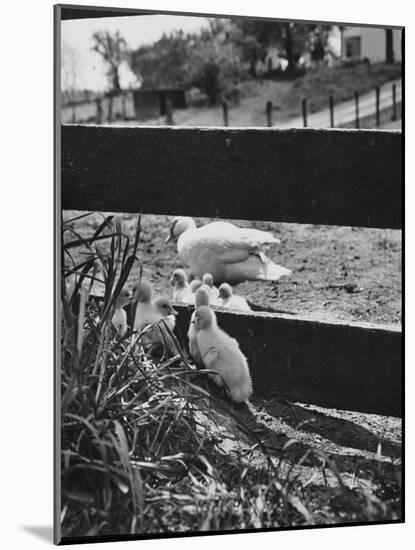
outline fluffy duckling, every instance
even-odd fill
[[[197,339],[197,333],[194,321],[195,315],[195,310],[191,317],[189,329],[187,334],[189,342],[189,352],[195,363],[198,368],[203,368],[203,363],[201,358],[198,344]],[[210,301],[208,288],[202,286],[196,290],[195,297],[195,307],[197,308],[203,305],[205,306],[209,306]]]
[[[177,237],[177,249],[179,256],[184,263],[189,266],[193,275],[201,277],[206,272],[211,273],[216,284],[224,282],[235,284],[248,280],[277,280],[284,276],[290,275],[291,271],[272,262],[264,253],[265,246],[281,242],[269,232],[248,228],[240,228],[228,222],[221,221],[210,223],[198,228],[191,217],[175,217],[170,228],[170,235],[165,242]]]
[[[147,281],[141,280],[138,286],[133,289],[133,302],[138,304],[137,305],[134,321],[134,330],[141,331],[144,327],[144,326],[157,320],[161,317],[160,316],[153,306],[152,299],[152,292],[153,294],[152,286]]]
[[[198,289],[199,288],[202,286],[202,283],[200,279],[196,278],[190,282],[190,288],[194,295]]]
[[[246,300],[241,296],[237,296],[233,294],[233,290],[231,286],[227,283],[222,283],[219,288],[219,296],[218,305],[225,308],[233,309],[241,311],[252,311]]]
[[[195,312],[194,321],[198,346],[202,361],[206,368],[218,372],[220,376],[212,374],[210,376],[217,386],[223,386],[223,382],[229,391],[232,399],[235,403],[241,403],[248,400],[252,394],[252,384],[246,358],[240,350],[238,342],[218,327],[215,314],[208,306],[202,305],[197,308]]]
[[[214,304],[217,300],[219,296],[219,292],[218,288],[214,286],[213,282],[213,278],[211,274],[209,273],[205,273],[202,278],[202,282],[203,284],[208,286],[209,288],[210,296],[210,300],[211,304]]]
[[[193,304],[194,302],[194,296],[190,286],[187,280],[187,275],[183,269],[176,269],[170,281],[173,286],[173,301],[178,302]]]
[[[160,316],[159,319],[164,319],[172,332],[175,328],[176,322],[176,317],[178,313],[173,307],[171,303],[170,299],[162,296],[155,299],[153,303],[153,306],[158,315]]]
[[[152,301],[152,286],[146,281],[141,281],[138,287],[134,290],[133,301],[137,301],[137,306],[134,323],[134,330],[140,331],[147,325],[165,318],[167,321],[170,328],[174,330],[175,322],[175,316],[177,313],[173,308],[169,299],[164,297],[160,297]]]
[[[131,302],[132,294],[128,288],[123,288],[120,293],[116,301],[114,314],[112,318],[112,323],[116,330],[118,334],[122,337],[126,334],[128,326],[127,323],[127,316],[126,311],[122,308]]]
[[[174,342],[169,333],[165,330],[163,326],[151,327],[141,336],[141,342],[146,353],[151,356],[155,360],[159,360],[164,356],[171,357],[177,353],[177,350]],[[153,302],[153,307],[159,316],[159,320],[163,319],[171,331],[175,329],[177,311],[174,309],[169,299],[165,297],[158,297]]]

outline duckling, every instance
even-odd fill
[[[152,301],[152,292],[153,294],[152,286],[147,281],[141,280],[138,286],[133,289],[133,303],[137,302],[136,312],[134,322],[134,330],[141,331],[144,327],[144,326],[157,320],[161,317],[158,311],[154,307]]]
[[[133,301],[137,301],[137,306],[134,323],[134,330],[140,331],[147,325],[157,321],[164,317],[166,320],[169,327],[173,330],[175,326],[175,316],[177,313],[173,308],[169,299],[165,297],[159,297],[152,301],[152,286],[146,281],[142,280],[137,288],[134,290]]]
[[[190,287],[191,291],[195,294],[199,287],[200,288],[202,285],[202,283],[200,279],[196,278],[190,282]]]
[[[209,273],[204,273],[202,279],[203,284],[208,286],[209,288],[210,296],[210,300],[213,305],[217,300],[219,296],[219,292],[218,288],[214,286],[213,282],[213,278],[211,274]]]
[[[165,329],[162,325],[158,326],[149,327],[141,337],[141,343],[145,352],[155,360],[160,360],[163,356],[172,357],[177,353],[177,349],[172,337]],[[173,308],[169,298],[163,297],[158,297],[153,302],[153,307],[155,312],[158,317],[158,321],[164,320],[169,329],[173,331],[175,327],[177,311]]]
[[[189,329],[187,334],[189,342],[189,352],[195,363],[198,368],[203,368],[203,363],[201,357],[197,340],[197,333],[196,328],[194,322],[195,314],[195,310],[191,316]],[[209,306],[210,300],[208,287],[202,286],[196,290],[195,297],[195,307],[197,308],[203,305]]]
[[[194,303],[194,296],[190,286],[187,280],[187,275],[183,269],[176,269],[170,281],[174,288],[173,291],[173,301],[177,302],[190,303],[190,304]]]
[[[276,281],[282,277],[292,275],[290,270],[276,264],[265,255],[263,251],[266,245],[277,244],[281,242],[269,232],[248,228],[240,228],[228,222],[219,221],[210,223],[198,228],[191,217],[175,217],[170,228],[170,234],[166,241],[177,238],[177,249],[179,256],[184,263],[189,266],[194,276],[201,276],[207,272],[211,273],[216,284],[224,282],[235,284],[248,280]]]
[[[252,394],[252,384],[248,364],[246,358],[240,350],[238,342],[218,327],[215,314],[207,305],[203,305],[196,308],[194,319],[195,328],[197,333],[196,337],[202,361],[206,368],[217,372],[221,375],[210,374],[211,379],[219,386],[223,386],[224,382],[230,394],[232,399],[235,403],[241,403],[248,400]]]
[[[157,298],[153,301],[153,306],[156,312],[159,316],[159,319],[164,319],[172,332],[175,328],[176,322],[176,317],[178,313],[173,307],[169,298],[161,296]]]
[[[231,286],[227,283],[222,283],[219,288],[219,298],[218,303],[221,307],[243,311],[252,311],[246,300],[241,296],[237,296],[233,294],[233,290]]]
[[[116,301],[114,314],[112,318],[112,322],[118,334],[122,337],[126,334],[128,326],[127,323],[127,314],[123,307],[131,302],[132,294],[128,288],[123,288],[120,293]]]

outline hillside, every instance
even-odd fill
[[[309,112],[314,112],[327,107],[329,94],[333,96],[335,103],[341,102],[352,98],[356,90],[361,94],[367,92],[384,83],[400,77],[402,73],[401,65],[397,64],[392,65],[380,64],[372,65],[361,64],[349,67],[322,68],[316,71],[310,71],[303,75],[291,80],[281,78],[277,80],[265,79],[259,79],[242,82],[240,86],[240,94],[241,98],[238,104],[229,104],[229,126],[264,126],[266,122],[265,111],[266,102],[271,100],[274,107],[273,120],[276,125],[278,120],[285,121],[300,114],[301,100],[307,97]],[[223,125],[222,106],[210,107],[190,107],[184,110],[178,110],[174,112],[174,124],[179,125],[189,125],[212,126]],[[146,122],[146,124],[165,124],[164,117]]]

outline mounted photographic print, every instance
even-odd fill
[[[55,5],[56,285],[55,458],[55,544],[281,530],[339,525],[369,525],[403,521],[402,454],[403,386],[402,343],[402,194],[403,28],[244,17]]]

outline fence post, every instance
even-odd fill
[[[71,107],[72,109],[72,123],[76,123],[76,106],[75,101],[72,101]]]
[[[108,95],[108,115],[107,119],[109,123],[110,122],[112,121],[112,115],[113,101],[113,97],[111,91]]]
[[[102,122],[102,115],[103,115],[102,111],[102,107],[101,98],[97,98],[96,101],[96,122],[97,124],[101,124]]]
[[[329,100],[330,118],[330,127],[333,128],[334,126],[334,100],[333,96],[329,96]]]
[[[167,98],[166,101],[166,124],[170,126],[174,125],[173,112],[171,99]]]
[[[122,105],[122,119],[125,120],[126,120],[126,95],[124,91],[122,91],[121,101]]]
[[[392,115],[392,121],[398,120],[397,119],[397,112],[396,93],[396,84],[393,84],[392,87],[392,100],[393,104]]]
[[[229,126],[228,111],[228,104],[225,98],[222,101],[222,110],[223,114],[224,126]]]
[[[380,125],[380,88],[378,85],[376,88],[376,127],[379,127]]]
[[[303,126],[306,127],[307,127],[307,101],[305,97],[302,101],[302,110]]]
[[[358,130],[360,128],[359,113],[359,95],[357,91],[354,92],[355,104],[355,126]]]
[[[267,125],[268,127],[272,127],[273,125],[272,118],[272,114],[273,106],[272,101],[268,100],[266,104],[266,111]]]

